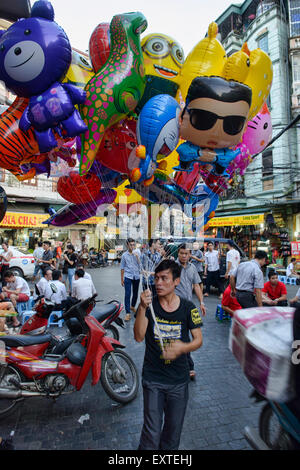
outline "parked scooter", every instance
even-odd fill
[[[80,324],[82,333],[75,337],[69,347],[60,355],[44,354],[53,339],[51,333],[39,335],[27,335],[1,336],[1,343],[5,345],[5,349],[0,349],[0,417],[3,417],[15,409],[20,400],[31,397],[41,396],[55,399],[62,395],[81,390],[90,370],[92,374],[92,385],[96,385],[100,379],[105,392],[114,400],[120,403],[128,403],[136,397],[138,390],[138,371],[131,358],[121,349],[125,347],[117,341],[105,335],[105,330],[93,316],[88,314],[95,305],[96,295],[71,307],[68,311],[62,314],[65,321],[76,318]]]
[[[101,306],[97,306],[91,313],[103,327],[106,331],[107,335],[112,337],[117,340],[119,340],[119,331],[113,323],[125,329],[124,321],[120,318],[120,314],[123,309],[123,305],[117,300],[113,300],[108,303]],[[28,319],[21,327],[20,334],[40,334],[45,332],[47,327],[49,318],[55,307],[53,303],[40,295],[33,309],[37,312]],[[73,326],[71,334],[76,335],[80,333],[80,326],[77,320],[74,318],[71,322],[72,328]]]
[[[245,427],[244,434],[247,440],[255,450],[287,450],[300,449],[300,405],[295,401],[288,403],[277,403],[266,399],[255,390],[251,393],[250,397],[255,398],[256,402],[266,401],[267,402],[261,411],[259,419],[259,432],[249,426]]]

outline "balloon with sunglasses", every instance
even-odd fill
[[[192,171],[194,162],[198,162],[202,165],[212,164],[212,173],[218,175],[224,175],[229,164],[238,154],[238,150],[233,149],[241,140],[246,127],[252,96],[252,91],[247,85],[230,80],[226,80],[221,77],[211,76],[209,77],[196,77],[192,82],[188,90],[185,106],[181,114],[180,137],[187,140],[176,149],[179,155],[179,166],[174,169],[181,171]]]

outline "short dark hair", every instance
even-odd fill
[[[59,280],[59,279],[62,274],[63,273],[59,270],[53,270],[52,275],[52,279],[55,280]]]
[[[7,270],[4,275],[4,277],[5,279],[10,278],[16,274],[11,270]]]
[[[154,244],[152,243],[156,243],[160,240],[158,239],[150,239],[149,242],[149,247],[150,247]]]
[[[38,241],[37,243],[39,247],[41,247],[43,243],[42,241]]]
[[[271,277],[275,275],[278,276],[278,273],[274,270],[270,270],[268,274],[268,277],[270,281]]]
[[[172,272],[173,281],[174,280],[180,277],[182,268],[179,264],[172,260],[166,259],[159,263],[155,270],[155,274],[156,274],[162,271],[169,270]]]
[[[52,273],[52,269],[49,267],[43,267],[42,270],[42,276],[45,276],[47,272],[47,271],[51,271]]]
[[[207,246],[212,245],[214,246],[214,243],[211,241],[210,240],[207,244]]]
[[[133,242],[134,242],[136,241],[132,238],[128,238],[126,242],[127,244]]]
[[[261,250],[259,250],[255,253],[255,257],[253,258],[258,259],[266,259],[266,260],[268,259],[268,255],[265,251]]]
[[[226,243],[230,246],[233,247],[234,246],[234,242],[231,240],[230,240]]]
[[[72,244],[68,244],[66,248],[68,249],[72,249],[70,250],[75,251],[75,249],[73,245]]]
[[[42,244],[48,244],[46,245],[51,246],[51,242],[47,240],[45,241],[43,241]]]
[[[296,261],[296,258],[291,258],[291,262]]]
[[[183,243],[179,245],[178,248],[178,253],[181,249],[183,250],[187,250],[191,251],[189,246],[185,243]]]
[[[76,269],[75,274],[76,275],[78,276],[76,277],[83,278],[85,273],[83,269],[79,268],[81,269]]]
[[[227,80],[221,77],[215,76],[202,76],[194,78],[190,85],[186,98],[186,105],[188,105],[190,101],[200,98],[210,98],[219,101],[233,103],[239,101],[246,101],[250,108],[252,100],[252,92],[251,88],[244,84],[231,80]]]

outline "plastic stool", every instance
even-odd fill
[[[286,283],[284,284],[288,283],[287,279],[289,279],[285,276],[278,276],[278,280],[281,282]]]
[[[32,316],[36,313],[36,311],[30,310],[26,310],[21,313],[22,318],[21,316],[21,321],[22,325]]]
[[[62,318],[62,311],[54,311],[50,314],[48,322],[48,327],[53,326],[57,326],[62,327],[63,325],[63,319],[62,319],[58,321],[54,319],[57,318],[55,317]]]
[[[223,309],[220,303],[217,307],[215,316],[218,321],[229,320],[231,320],[230,314],[229,316]]]
[[[28,303],[29,302],[18,302],[17,305],[17,310],[18,314],[20,314],[21,315],[24,311],[29,310]]]
[[[287,279],[289,279],[289,284],[292,285],[297,285],[297,278],[293,277],[292,279],[292,277]]]

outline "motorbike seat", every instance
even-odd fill
[[[8,335],[2,336],[0,337],[2,342],[4,342],[6,346],[11,347],[29,346],[33,345],[46,343],[51,341],[52,337],[50,334],[45,334],[41,335]]]
[[[116,312],[117,312],[117,305],[113,303],[109,304],[108,304],[97,307],[97,309],[91,312],[91,315],[97,319],[97,321],[101,323],[104,320],[112,314]]]

